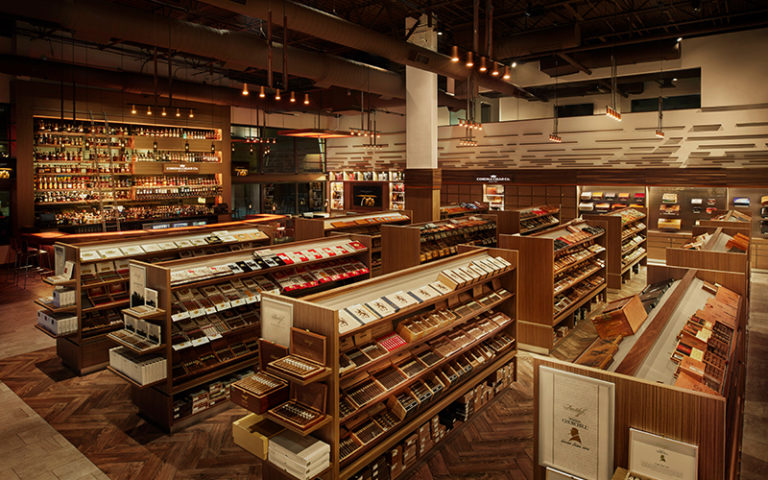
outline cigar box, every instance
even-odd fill
[[[287,401],[289,392],[288,383],[284,380],[271,375],[265,372],[260,371],[255,374],[233,383],[230,387],[230,398],[232,402],[245,408],[255,413],[263,413],[275,406]]]
[[[325,370],[326,364],[326,337],[306,330],[292,327],[289,355],[285,357],[269,362],[268,366],[289,376],[305,380],[321,373]]]
[[[648,316],[638,295],[607,303],[602,314],[595,316],[592,320],[599,336],[604,339],[609,339],[620,335],[626,337],[634,334],[641,326]]]
[[[250,414],[242,418],[233,422],[233,440],[239,446],[263,460],[267,459],[269,439],[273,437],[284,430],[284,428],[265,418],[256,414]]]
[[[401,445],[397,445],[397,446],[389,450],[388,456],[388,462],[390,466],[390,477],[394,479],[400,475],[404,471],[403,456],[403,448]]]
[[[283,346],[264,339],[259,339],[260,363],[260,369],[264,371],[269,363],[278,359],[285,357],[289,354],[289,349]]]
[[[302,386],[298,386],[291,383],[289,389],[289,401],[268,410],[268,414],[285,422],[300,430],[307,430],[317,423],[323,420],[326,416],[326,410],[328,387],[325,383],[317,382]]]

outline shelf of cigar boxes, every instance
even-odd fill
[[[328,236],[337,232],[347,234],[363,234],[377,237],[380,233],[381,226],[387,224],[410,224],[412,216],[411,210],[388,210],[363,214],[342,215],[325,218],[297,218],[295,222],[295,239],[303,240]],[[374,243],[373,248],[379,248]]]
[[[527,235],[539,231],[554,227],[560,223],[560,210],[559,206],[545,205],[530,207],[511,210],[513,213],[512,221],[516,224],[514,229],[511,233],[519,233],[522,235]]]
[[[438,221],[396,226],[387,225],[382,227],[382,271],[388,273],[455,255],[462,244],[484,247],[495,247],[497,240],[497,219],[499,215],[504,215],[508,212],[499,212],[491,214],[479,214],[451,218]]]
[[[727,273],[696,270],[674,269],[681,272],[661,296],[643,324],[633,335],[622,340],[608,370],[632,375],[643,379],[717,395],[727,396],[735,367],[739,365],[737,351],[743,347],[743,326],[747,322],[743,295],[720,284],[730,282],[735,289],[743,288],[744,282],[733,279],[742,275]],[[650,344],[639,341],[650,328],[658,332]]]

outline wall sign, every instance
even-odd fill
[[[261,337],[269,341],[286,347],[290,345],[290,332],[293,325],[293,305],[289,303],[279,301],[269,297],[262,296],[261,303],[261,314],[262,332]]]
[[[163,164],[163,173],[199,173],[199,166],[195,165],[177,164]]]
[[[540,365],[539,374],[539,463],[543,466],[551,467],[587,480],[610,480],[613,473],[614,416],[615,387],[612,383]]]
[[[510,177],[502,176],[497,176],[493,174],[489,176],[475,177],[475,181],[480,182],[493,183],[508,182],[512,181]]]
[[[630,428],[629,439],[629,468],[630,472],[660,480],[696,480],[698,464],[698,446],[670,439],[646,432]]]

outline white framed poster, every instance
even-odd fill
[[[262,332],[261,337],[269,341],[286,347],[290,346],[290,331],[293,324],[293,304],[280,301],[270,297],[262,296],[261,303],[261,324]]]
[[[698,446],[682,442],[632,428],[630,428],[629,439],[629,468],[630,472],[660,480],[696,480],[698,465]]]
[[[135,264],[129,264],[129,271],[130,293],[130,307],[145,305],[146,272],[146,268]]]
[[[587,480],[611,480],[613,473],[615,387],[613,383],[544,366],[539,367],[539,421],[538,425],[539,447],[539,463],[543,466],[550,467]]]

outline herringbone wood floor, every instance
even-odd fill
[[[130,399],[130,389],[126,383],[105,370],[83,377],[74,376],[60,364],[53,347],[0,360],[0,379],[30,406],[113,480],[212,479],[258,479],[261,471],[259,460],[233,443],[230,424],[248,412],[235,406],[170,437],[139,417]],[[472,421],[468,423],[417,464],[405,478],[423,479],[434,478],[532,478],[532,411],[530,363],[522,359],[518,384],[498,397]]]

